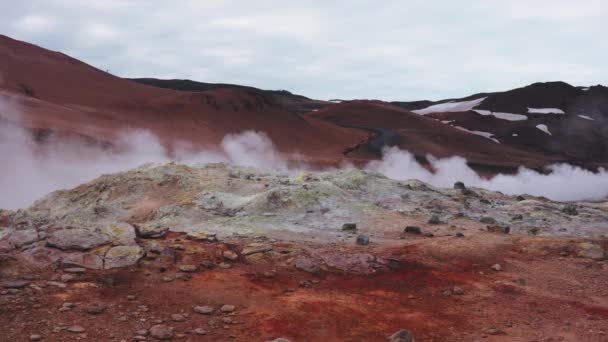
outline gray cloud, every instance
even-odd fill
[[[290,2],[272,0],[250,1],[211,0],[170,2],[157,0],[93,1],[48,0],[0,3],[0,32],[55,50],[60,50],[95,66],[121,76],[173,78],[188,78],[202,81],[241,83],[269,89],[286,89],[317,98],[377,98],[391,100],[456,97],[482,91],[507,89],[537,81],[560,80],[582,85],[597,84],[608,77],[604,62],[608,57],[602,33],[607,29],[604,18],[608,15],[608,2],[597,0],[571,1],[567,0],[453,1],[378,1],[358,0]]]

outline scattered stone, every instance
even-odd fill
[[[465,184],[463,183],[464,182],[458,181],[454,183],[453,188],[455,189],[459,189],[463,190],[466,189]]]
[[[205,329],[201,328],[197,328],[193,330],[196,335],[206,335],[207,333]]]
[[[434,237],[434,234],[430,232],[425,232],[423,235],[423,236],[431,238]]]
[[[229,269],[233,266],[231,264],[223,262],[221,262],[218,266],[220,267],[218,268],[225,269]]]
[[[434,214],[429,218],[428,223],[431,224],[440,224],[441,222],[441,221],[438,215]]]
[[[85,307],[83,311],[89,314],[96,315],[100,314],[106,311],[107,307],[106,305],[102,304],[91,304],[86,307]]]
[[[66,273],[77,274],[84,274],[86,271],[86,269],[82,267],[69,267],[71,268],[66,268],[62,270]]]
[[[146,336],[148,335],[149,331],[146,329],[139,329],[141,330],[137,330],[136,333],[137,335]]]
[[[540,228],[536,227],[531,227],[526,230],[528,234],[532,235],[536,235],[540,232]]]
[[[495,264],[490,267],[495,271],[500,272],[498,271],[502,271],[503,268],[502,267],[500,264]]]
[[[136,264],[143,256],[143,250],[140,246],[136,245],[130,246],[119,246],[113,247],[107,251],[105,257],[104,268],[107,269],[117,268],[130,266]]]
[[[342,227],[342,231],[346,231],[355,232],[357,229],[357,224],[355,223],[344,223]]]
[[[274,340],[268,340],[264,342],[290,342],[292,341],[286,338],[280,337],[281,338],[272,339]]]
[[[176,322],[181,322],[186,321],[186,317],[182,314],[172,314],[171,317],[172,320]]]
[[[487,216],[483,216],[482,218],[481,216],[480,222],[486,224],[491,225],[496,224],[496,220],[494,218]]]
[[[66,283],[74,281],[76,278],[76,277],[70,274],[62,274],[60,278],[61,282]]]
[[[459,232],[455,234],[456,239],[457,238],[462,238],[466,236],[462,233],[460,232]]]
[[[220,309],[221,311],[225,313],[229,313],[235,311],[235,306],[233,305],[224,304]]]
[[[405,233],[412,234],[420,234],[422,233],[422,229],[420,227],[416,226],[406,226],[404,230]]]
[[[133,337],[133,340],[136,341],[147,341],[147,338],[145,336],[139,335],[137,335]]]
[[[202,266],[208,269],[212,269],[216,267],[216,263],[210,260],[205,260],[201,262],[201,266]]]
[[[86,331],[82,326],[76,325],[74,325],[67,328],[67,331],[73,333],[82,333]]]
[[[197,266],[195,265],[189,264],[185,264],[183,265],[179,265],[179,267],[178,267],[180,271],[189,273],[198,271],[197,270]]]
[[[511,219],[511,221],[516,221],[523,220],[523,215],[521,214],[518,214],[514,215]]]
[[[42,340],[42,336],[38,334],[32,334],[31,336],[30,334],[29,340],[32,341],[40,341]]]
[[[526,198],[520,195],[519,194],[516,198],[517,201],[522,201],[526,200]]]
[[[30,281],[21,280],[18,280],[14,281],[4,281],[0,283],[0,287],[11,289],[19,289],[24,288],[30,285]]]
[[[173,328],[163,324],[158,324],[153,326],[152,326],[149,331],[150,335],[155,338],[161,340],[171,340],[174,336],[174,330]]]
[[[214,311],[214,309],[212,307],[208,306],[196,306],[193,308],[194,312],[205,315],[211,315]]]
[[[246,256],[255,254],[268,252],[272,250],[273,249],[271,245],[263,243],[252,243],[247,245],[246,245],[241,252],[241,254]]]
[[[136,295],[127,295],[125,298],[130,301],[136,300],[137,299]]]
[[[400,330],[396,332],[392,335],[389,337],[389,341],[392,342],[414,342],[414,338],[412,333],[407,330],[403,329],[400,329]]]
[[[488,225],[486,228],[488,232],[498,233],[505,234],[509,234],[510,231],[510,227],[506,225],[496,224],[492,224],[494,225]]]
[[[489,328],[484,330],[484,333],[490,335],[499,335],[505,333],[495,328]]]
[[[368,245],[370,241],[369,238],[369,236],[363,234],[359,234],[356,239],[356,243],[359,245]]]
[[[317,262],[316,262],[312,259],[303,257],[299,257],[294,260],[294,265],[296,269],[306,272],[310,273],[315,274],[320,272],[320,267]]]
[[[310,280],[301,280],[298,285],[301,288],[312,288],[313,284]]]
[[[595,260],[603,260],[605,257],[605,252],[600,245],[587,242],[584,242],[579,244],[580,251],[578,252],[578,256],[584,258]]]
[[[134,225],[135,231],[137,236],[144,239],[151,239],[160,238],[164,236],[168,232],[169,228],[157,225],[145,224],[143,225]]]
[[[271,278],[275,277],[276,273],[277,272],[271,271],[267,271],[263,273],[263,276],[267,278]]]
[[[574,216],[578,215],[578,211],[576,205],[569,203],[571,204],[567,204],[562,208],[562,212],[568,215]]]
[[[465,293],[465,292],[462,288],[455,286],[452,290],[452,294],[457,295],[464,295]]]
[[[222,317],[222,322],[226,324],[231,324],[233,323],[233,319],[230,317],[224,317],[223,319]]]
[[[222,256],[226,259],[231,261],[235,261],[239,258],[238,254],[233,251],[229,250],[225,250],[222,252]]]
[[[74,228],[71,229],[59,229],[50,233],[46,241],[47,245],[53,247],[63,250],[70,250],[85,251],[107,244],[111,242],[111,237],[94,229]]]

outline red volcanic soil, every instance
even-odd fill
[[[132,340],[139,330],[161,323],[173,328],[177,341],[265,341],[284,336],[292,341],[386,341],[387,336],[400,329],[410,330],[418,341],[605,341],[608,331],[608,303],[606,299],[606,263],[573,257],[568,251],[571,247],[566,240],[489,236],[458,239],[451,237],[406,241],[392,246],[358,247],[353,244],[338,245],[343,257],[348,258],[349,253],[370,253],[392,261],[392,268],[365,275],[328,271],[312,274],[297,270],[288,262],[304,250],[322,249],[323,246],[300,242],[274,242],[275,257],[252,255],[230,263],[230,269],[202,267],[202,261],[221,261],[218,251],[228,248],[239,251],[243,240],[206,244],[180,239],[174,235],[156,241],[163,246],[181,246],[172,252],[172,261],[163,267],[152,261],[144,261],[137,267],[113,271],[88,271],[65,282],[49,281],[66,274],[60,269],[38,269],[12,261],[0,262],[0,271],[30,280],[30,286],[22,289],[2,291],[0,297],[0,341],[25,341],[33,334],[40,334],[44,341],[107,340]],[[195,313],[193,308],[199,305],[211,306],[215,311],[208,315]],[[177,270],[179,264],[198,265],[195,273],[182,273]],[[86,312],[91,305],[103,305],[106,309],[95,313]],[[219,309],[224,304],[235,305],[234,312],[222,313]],[[65,330],[74,325],[83,326],[84,332],[75,333]],[[490,269],[494,263],[500,263],[503,269],[500,273]],[[67,302],[74,304],[70,310],[60,309]],[[204,335],[195,334],[196,328],[206,330]],[[172,314],[182,314],[182,318],[176,321]]]
[[[398,137],[392,139],[389,144],[405,149],[418,156],[432,155],[436,157],[447,157],[456,155],[466,158],[471,164],[482,166],[515,167],[523,165],[533,168],[538,168],[556,161],[557,158],[517,149],[507,145],[496,143],[486,138],[457,129],[430,117],[418,115],[407,111],[399,107],[380,101],[349,101],[308,114],[311,117],[319,118],[339,125],[389,129],[398,133]],[[369,151],[362,148],[358,151],[353,151],[351,156],[364,156],[369,157]]]
[[[114,135],[126,128],[143,128],[152,131],[167,145],[180,141],[186,141],[197,147],[215,148],[226,134],[252,130],[263,131],[271,138],[281,152],[290,153],[297,152],[320,159],[334,160],[341,156],[345,146],[356,144],[365,138],[365,133],[356,130],[341,128],[318,119],[303,117],[286,109],[269,98],[247,89],[218,89],[200,92],[186,92],[158,88],[119,78],[90,66],[61,53],[48,50],[0,35],[0,97],[13,102],[20,112],[23,125],[32,129],[51,129],[60,133],[86,136],[98,140],[111,142]]]

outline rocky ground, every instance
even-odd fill
[[[282,174],[218,164],[194,166],[167,164],[144,166],[128,172],[104,176],[73,189],[51,193],[26,210],[0,212],[0,341],[70,341],[74,340],[141,341],[168,340],[199,341],[349,341],[411,341],[468,341],[608,341],[608,265],[605,260],[608,203],[560,203],[527,195],[509,196],[456,183],[453,189],[441,189],[416,181],[397,182],[377,174],[358,171]]]

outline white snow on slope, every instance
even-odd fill
[[[468,111],[481,104],[486,97],[481,98],[469,101],[455,102],[454,101],[432,105],[426,108],[411,111],[417,114],[424,115],[432,113],[443,112],[461,112]]]
[[[527,120],[527,115],[509,113],[495,112],[494,112],[487,110],[481,110],[475,109],[472,111],[474,111],[481,115],[488,116],[488,115],[496,117],[496,118],[511,121],[520,121]]]
[[[547,126],[548,125],[542,124],[540,124],[535,127],[540,130],[549,135],[552,135],[549,130]]]
[[[501,143],[497,140],[498,139],[493,138],[493,134],[488,132],[479,131],[475,131],[469,130],[463,127],[457,126],[453,126],[456,128],[460,130],[486,138],[491,140],[499,144]]]
[[[592,121],[594,121],[596,120],[588,116],[584,115],[578,115],[579,118],[580,116],[580,118]]]
[[[528,113],[541,114],[565,114],[563,110],[556,108],[535,108],[527,107],[528,111]]]

